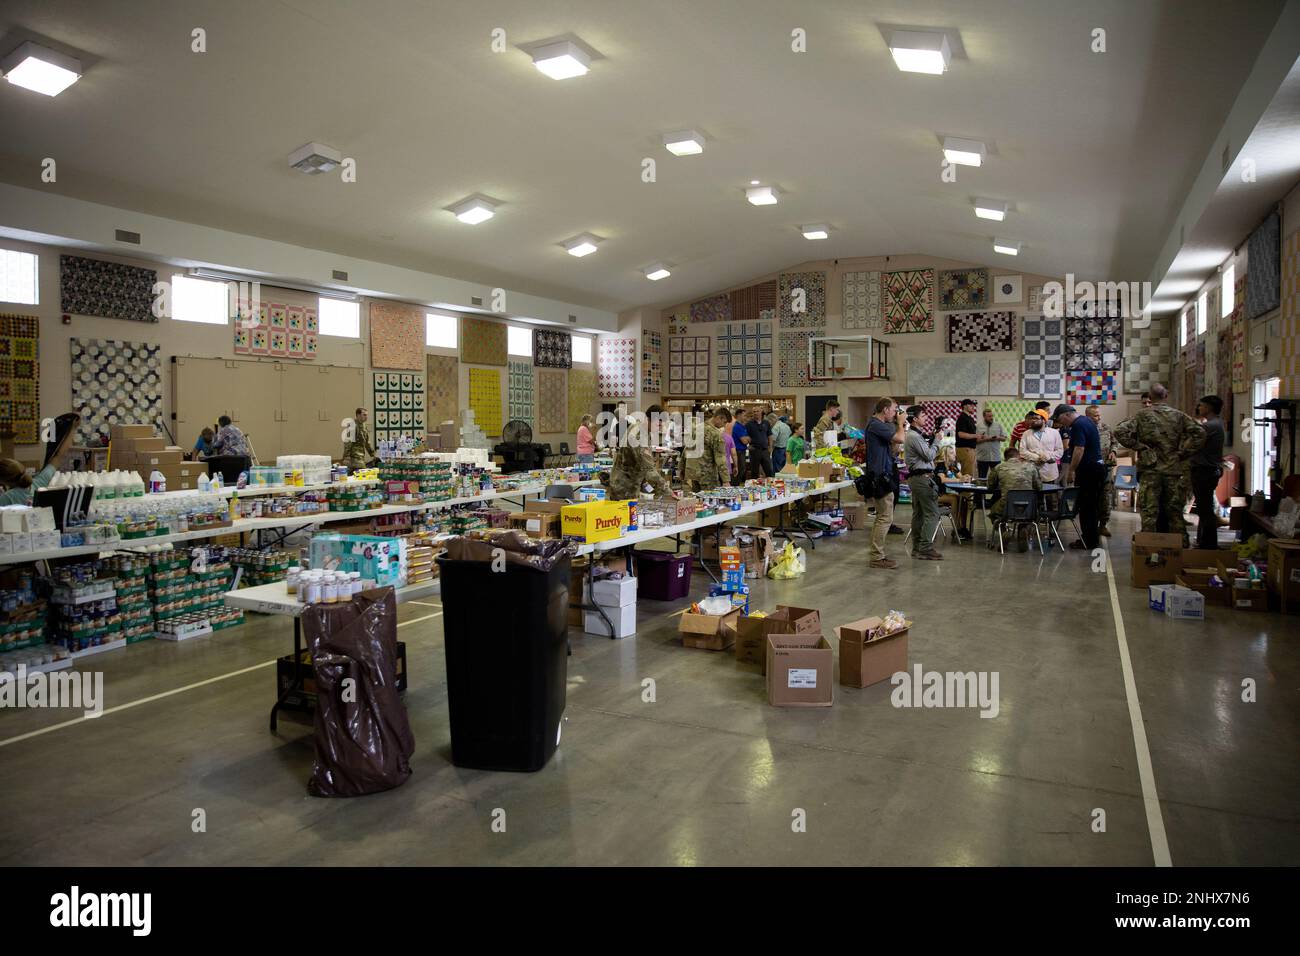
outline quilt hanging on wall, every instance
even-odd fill
[[[931,268],[926,270],[901,271],[885,273],[882,280],[882,294],[883,330],[886,334],[931,332],[934,328],[932,311],[934,278],[934,272]]]
[[[423,441],[426,435],[425,414],[425,374],[421,372],[373,372],[374,439],[376,443],[384,439],[393,439],[404,435]]]
[[[731,299],[727,293],[722,293],[692,303],[690,307],[690,319],[692,323],[706,323],[731,321]]]
[[[1281,277],[1281,224],[1279,214],[1274,210],[1247,239],[1247,258],[1248,266],[1245,299],[1245,317],[1248,322],[1278,308],[1280,301]]]
[[[1279,392],[1280,396],[1294,398],[1300,394],[1300,231],[1294,231],[1286,238],[1282,252],[1281,277],[1281,357],[1279,373],[1281,379]]]
[[[371,348],[371,365],[376,368],[397,369],[421,371],[425,366],[426,322],[424,310],[402,303],[371,301],[369,308],[369,325]]]
[[[949,352],[982,352],[1013,351],[1016,345],[1016,315],[1011,312],[982,312],[978,313],[952,313],[947,316],[947,343]]]
[[[1022,344],[1021,393],[1023,397],[1031,399],[1060,399],[1064,393],[1064,352],[1063,319],[1034,317],[1025,319],[1023,327]]]
[[[779,276],[778,303],[780,327],[785,328],[824,328],[826,324],[826,272],[784,273]]]
[[[596,414],[597,393],[596,374],[594,369],[572,369],[568,374],[568,432],[575,434],[584,414]]]
[[[157,274],[155,270],[65,254],[60,256],[61,311],[73,315],[94,316],[153,323],[158,321],[152,310]]]
[[[1097,369],[1114,371],[1122,368],[1123,319],[1118,317],[1076,317],[1065,317],[1066,370],[1088,371]]]
[[[946,422],[949,427],[955,425],[957,417],[961,414],[960,400],[924,400],[921,404],[929,417],[932,428]]]
[[[947,357],[907,359],[907,389],[912,395],[967,397],[988,395],[989,379],[989,360],[985,358],[951,356]]]
[[[1224,327],[1218,332],[1216,353],[1217,363],[1216,375],[1220,388],[1216,393],[1224,402],[1221,416],[1225,426],[1225,447],[1232,447],[1236,426],[1234,420],[1234,398],[1231,386],[1232,362],[1232,336],[1230,328]]]
[[[469,394],[469,407],[474,413],[475,424],[481,428],[490,446],[500,440],[503,428],[503,408],[501,370],[495,369],[470,369],[468,378]]]
[[[1023,275],[1000,275],[992,278],[991,283],[993,290],[993,304],[1019,304],[1023,298]]]
[[[812,385],[809,375],[808,348],[810,340],[817,335],[816,331],[781,331],[780,336],[778,362],[779,384],[784,387],[795,387],[806,388]]]
[[[763,313],[776,310],[779,285],[775,279],[730,292],[730,303],[731,321],[757,321],[764,317]]]
[[[878,331],[881,327],[881,273],[871,271],[845,272],[841,277],[842,289],[842,324],[845,329],[855,329],[867,331]]]
[[[962,270],[941,270],[938,277],[940,310],[981,309],[987,306],[989,298],[989,278],[987,269],[966,269]]]
[[[535,425],[534,384],[534,367],[529,361],[509,361],[508,366],[508,420],[522,420],[531,426]]]
[[[98,436],[108,439],[111,425],[138,423],[156,425],[161,418],[162,378],[158,345],[126,341],[71,338],[72,404],[82,415],[80,429],[81,443]]]
[[[565,372],[556,370],[537,369],[537,427],[535,431],[550,434],[565,433],[567,424],[566,406],[567,386],[567,376]]]
[[[14,444],[34,444],[40,440],[39,371],[39,321],[37,316],[8,313],[1,313],[0,318],[0,428],[14,431]]]
[[[572,368],[572,338],[568,332],[544,329],[533,329],[533,366],[544,368],[567,369]]]
[[[989,395],[1018,395],[1020,390],[1020,360],[1018,356],[990,358]]]
[[[773,323],[769,321],[727,323],[718,330],[716,363],[717,375],[716,389],[721,393],[728,395],[769,395],[774,383],[774,352]]]
[[[502,323],[465,317],[460,319],[460,361],[466,364],[506,366],[508,360],[507,347],[507,326]]]
[[[460,419],[459,396],[459,360],[454,356],[428,355],[426,359],[426,422],[430,430],[435,430],[444,422],[450,421],[458,423]]]
[[[665,319],[668,335],[675,335],[680,334],[684,335],[690,333],[690,317],[689,312],[670,314]]]
[[[597,369],[598,391],[601,398],[622,398],[637,395],[636,363],[637,338],[624,338],[602,338],[598,340]]]
[[[1071,370],[1067,372],[1067,387],[1066,402],[1073,406],[1085,406],[1091,404],[1114,404],[1117,400],[1117,372],[1106,370],[1079,371]]]
[[[1152,317],[1145,327],[1136,327],[1131,320],[1126,320],[1126,336],[1123,357],[1124,376],[1123,389],[1129,394],[1146,392],[1153,383],[1168,383],[1171,371],[1172,351],[1171,320],[1167,317]]]
[[[1245,392],[1248,388],[1248,377],[1246,371],[1246,360],[1248,325],[1244,318],[1245,310],[1244,300],[1246,277],[1243,274],[1236,276],[1234,284],[1234,309],[1230,316],[1229,324],[1232,331],[1232,383],[1234,392]],[[1284,339],[1283,347],[1285,357],[1286,343]]]
[[[660,332],[647,330],[642,333],[642,372],[641,391],[657,394],[663,392],[662,367],[661,363],[662,343],[662,336]]]
[[[669,336],[668,374],[668,394],[673,395],[709,395],[711,340],[709,336],[688,336]]]
[[[304,360],[315,360],[318,350],[319,327],[316,307],[289,306],[282,303],[262,303],[255,322],[236,317],[233,323],[234,345],[233,349],[236,354],[247,354]]]
[[[984,403],[984,407],[990,408],[993,412],[995,423],[1001,424],[1006,435],[1010,436],[1014,426],[1023,420],[1034,408],[1034,401],[1024,399],[1011,399],[1005,400],[993,399]]]

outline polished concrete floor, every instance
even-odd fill
[[[895,709],[887,683],[858,691],[838,686],[831,709],[779,709],[768,706],[762,677],[727,654],[685,649],[676,642],[675,606],[641,601],[638,635],[618,642],[573,631],[563,743],[548,767],[531,775],[469,771],[451,765],[439,599],[399,609],[411,670],[406,702],[417,743],[412,779],[398,790],[359,799],[317,799],[305,794],[313,758],[311,725],[284,720],[277,735],[267,732],[275,656],[288,652],[292,628],[286,620],[253,616],[245,626],[181,644],[150,642],[86,661],[104,671],[108,714],[50,729],[77,716],[66,711],[0,711],[0,864],[441,864],[1152,865],[1154,858],[1107,575],[1084,553],[991,553],[982,546],[948,546],[944,563],[909,561],[898,536],[889,539],[899,570],[869,570],[864,530],[817,544],[802,580],[754,582],[754,607],[790,603],[821,608],[825,627],[896,608],[914,619],[909,661],[932,671],[998,671],[1001,713],[986,720],[974,709]],[[1300,857],[1300,640],[1295,618],[1212,609],[1206,623],[1172,622],[1146,609],[1145,593],[1128,587],[1128,541],[1135,519],[1121,515],[1110,543],[1114,576],[1169,854],[1174,865],[1294,864]],[[642,680],[655,679],[656,702],[642,701]],[[1258,687],[1255,703],[1240,700],[1246,677]],[[206,833],[191,831],[198,808],[206,814]]]

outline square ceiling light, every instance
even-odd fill
[[[974,209],[977,217],[994,221],[1004,221],[1008,208],[1007,203],[994,200],[977,198],[974,202]]]
[[[896,64],[901,71],[930,74],[942,74],[947,70],[951,54],[948,38],[945,33],[937,33],[913,31],[896,31],[890,36],[889,45]]]
[[[651,281],[658,281],[671,275],[671,272],[665,263],[658,263],[654,265],[646,268],[643,272],[646,278]]]
[[[752,204],[758,206],[777,204],[779,197],[779,189],[774,186],[751,185],[745,189],[747,201]]]
[[[995,238],[993,248],[996,253],[1013,256],[1018,256],[1023,244],[1017,241],[1013,241]]]
[[[704,152],[704,136],[696,130],[682,130],[662,135],[665,148],[676,156],[696,155]]]
[[[599,237],[589,234],[582,234],[560,244],[570,255],[580,258],[594,253],[603,240]]]
[[[79,59],[62,54],[28,40],[0,61],[0,69],[4,72],[6,80],[12,84],[49,96],[56,96],[81,78],[81,63]]]
[[[800,227],[800,230],[805,239],[812,240],[817,240],[828,239],[830,228],[829,224],[808,224]]]
[[[532,51],[534,65],[542,72],[553,79],[560,80],[584,75],[589,71],[590,57],[579,45],[570,40],[562,40],[539,47]]]
[[[464,200],[449,208],[458,220],[464,223],[474,225],[481,223],[495,216],[495,209],[498,204],[477,195]]]
[[[945,158],[952,164],[980,167],[986,154],[986,146],[983,142],[952,137],[943,137],[943,150]]]

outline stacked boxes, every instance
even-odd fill
[[[154,608],[149,591],[148,575],[151,569],[151,558],[146,555],[124,555],[113,556],[106,562],[108,570],[113,574],[117,608],[122,620],[122,636],[131,644],[154,637]]]
[[[386,482],[405,482],[419,496],[419,500],[430,501],[446,500],[455,497],[456,482],[453,473],[453,465],[449,462],[418,456],[405,456],[385,462],[380,469],[380,478]]]
[[[10,586],[0,591],[0,652],[17,650],[45,643],[48,612],[47,602],[35,593],[33,576],[30,570],[22,570],[14,575]]]
[[[633,577],[611,577],[594,581],[590,587],[589,603],[598,606],[604,613],[604,618],[598,611],[584,610],[584,632],[608,637],[621,638],[634,635],[636,631],[636,607],[637,579]],[[609,632],[612,625],[613,633]]]
[[[54,573],[50,598],[52,629],[50,635],[51,642],[75,652],[112,643],[121,639],[122,622],[116,604],[114,579],[102,577],[98,561],[61,566]]]
[[[561,530],[563,535],[587,543],[611,540],[621,537],[630,520],[627,501],[590,501],[579,504],[563,506],[561,513]]]
[[[139,472],[147,482],[152,472],[157,471],[163,476],[168,491],[196,489],[199,475],[206,474],[207,466],[201,463],[187,463],[183,461],[183,449],[178,446],[169,446],[164,438],[154,436],[154,426],[146,424],[122,424],[111,426],[110,464],[113,468]]]
[[[384,491],[381,485],[362,482],[333,483],[327,490],[327,497],[330,512],[355,512],[369,510],[380,507],[384,504]]]

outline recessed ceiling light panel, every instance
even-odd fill
[[[304,145],[291,153],[288,159],[290,167],[311,175],[317,175],[331,171],[339,166],[342,160],[341,154],[338,150],[320,143],[313,142]]]
[[[951,54],[948,38],[946,34],[941,32],[897,31],[891,35],[889,43],[891,52],[896,64],[901,71],[931,74],[942,74],[947,70]]]
[[[745,190],[747,199],[751,204],[759,206],[776,204],[779,199],[779,189],[774,186],[750,186]]]
[[[584,75],[589,71],[590,57],[587,52],[571,40],[562,40],[536,48],[532,52],[534,65],[542,72],[553,79],[560,80]]]
[[[1022,242],[994,238],[994,251],[1001,254],[1013,256],[1017,256],[1022,248]]]
[[[476,225],[493,217],[498,204],[479,196],[472,196],[451,207],[450,210],[456,217],[460,221],[467,224]]]
[[[49,96],[55,96],[80,79],[82,67],[79,59],[63,54],[27,40],[0,61],[0,67],[9,83]]]
[[[682,130],[662,135],[665,148],[676,156],[696,155],[704,152],[704,136],[696,130]]]
[[[949,163],[960,165],[981,166],[986,153],[986,146],[983,142],[946,136],[943,140],[943,152]]]
[[[671,272],[665,263],[658,263],[643,270],[645,277],[652,281],[658,281],[671,275]]]
[[[828,238],[830,229],[828,224],[821,223],[819,224],[810,224],[799,227],[803,237],[809,240],[819,240]]]
[[[571,255],[580,258],[594,253],[603,239],[591,234],[583,234],[561,243],[562,247]]]
[[[977,217],[994,221],[1004,221],[1008,208],[1008,204],[997,200],[977,198],[974,202],[974,209]]]

